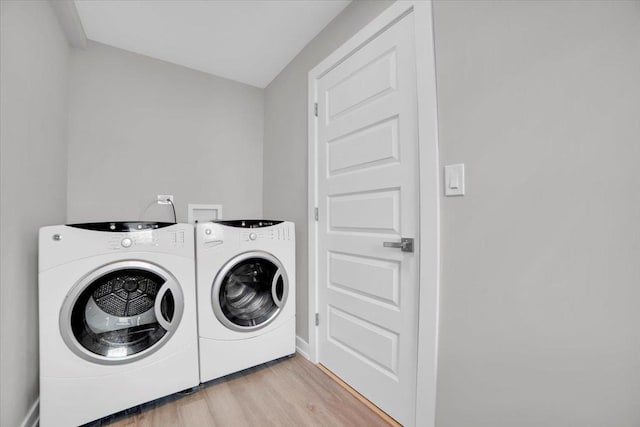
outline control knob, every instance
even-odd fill
[[[127,248],[131,247],[133,243],[132,239],[130,238],[125,238],[121,240],[121,243],[122,247]]]

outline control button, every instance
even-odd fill
[[[122,238],[121,245],[126,248],[127,248],[131,247],[133,243],[132,239],[128,238],[124,238],[123,240]]]
[[[111,223],[109,227],[111,231],[112,230],[115,230],[116,228],[116,227],[114,223]]]
[[[205,229],[205,233],[206,235],[210,235],[212,234],[212,230],[210,229]]]
[[[63,237],[59,234],[54,234],[52,237],[54,241],[60,241],[62,238]]]
[[[257,234],[253,232],[249,234],[249,239],[252,240],[256,240],[257,236]]]

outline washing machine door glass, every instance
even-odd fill
[[[61,327],[65,340],[72,350],[86,359],[103,363],[118,363],[129,362],[149,354],[158,349],[167,339],[175,329],[181,317],[183,303],[181,290],[173,276],[154,264],[135,261],[118,263],[98,270],[81,281],[75,288],[75,294],[68,306],[64,308],[61,318]]]
[[[228,327],[234,330],[254,330],[264,327],[277,317],[286,302],[288,291],[288,281],[285,269],[277,258],[267,252],[255,251],[242,254],[229,261],[218,274],[213,285],[212,300],[214,312],[219,320]]]

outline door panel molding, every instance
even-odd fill
[[[431,1],[397,1],[308,73],[308,189],[309,261],[309,355],[312,362],[318,363],[318,329],[315,325],[315,315],[318,311],[317,252],[317,226],[315,209],[318,205],[317,184],[318,175],[347,175],[351,172],[382,168],[393,168],[395,153],[388,138],[390,132],[384,133],[384,127],[368,130],[374,132],[380,132],[377,152],[373,153],[370,164],[349,164],[349,150],[358,146],[358,133],[367,131],[359,122],[359,114],[381,97],[393,97],[395,93],[390,84],[377,81],[380,90],[372,94],[363,94],[357,99],[345,99],[345,108],[340,111],[333,112],[336,116],[351,115],[346,124],[350,129],[337,129],[343,135],[352,132],[353,138],[347,135],[341,140],[330,142],[344,145],[335,149],[344,151],[347,157],[344,163],[333,163],[336,167],[329,170],[317,171],[316,164],[318,156],[317,131],[317,119],[313,104],[318,101],[317,83],[319,79],[348,58],[362,47],[408,14],[413,14],[417,81],[418,117],[420,235],[418,239],[420,260],[419,277],[419,303],[417,369],[417,401],[414,425],[433,427],[435,423],[435,408],[437,365],[439,275],[439,213],[440,179],[438,157],[437,114],[435,68]],[[371,59],[372,64],[377,62],[382,66],[392,60],[388,53]],[[348,292],[350,297],[363,297],[356,291],[337,287],[331,292]],[[393,116],[380,117],[381,126]],[[386,253],[380,252],[381,259],[390,259]],[[341,82],[336,82],[334,87],[338,88]],[[319,215],[329,215],[328,211]],[[355,69],[352,75],[360,71]],[[330,153],[323,154],[330,158]]]

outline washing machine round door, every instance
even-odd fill
[[[66,343],[72,351],[89,361],[104,364],[128,363],[151,354],[160,348],[168,340],[179,324],[183,310],[183,295],[177,280],[166,270],[152,263],[139,261],[123,261],[107,265],[92,272],[78,282],[67,297],[61,311],[60,322],[60,330]]]
[[[282,263],[274,256],[268,253],[260,251],[253,251],[238,255],[225,264],[217,275],[213,283],[212,294],[212,304],[214,312],[219,321],[232,330],[243,331],[251,331],[265,327],[277,317],[286,303],[288,292],[288,278]]]

